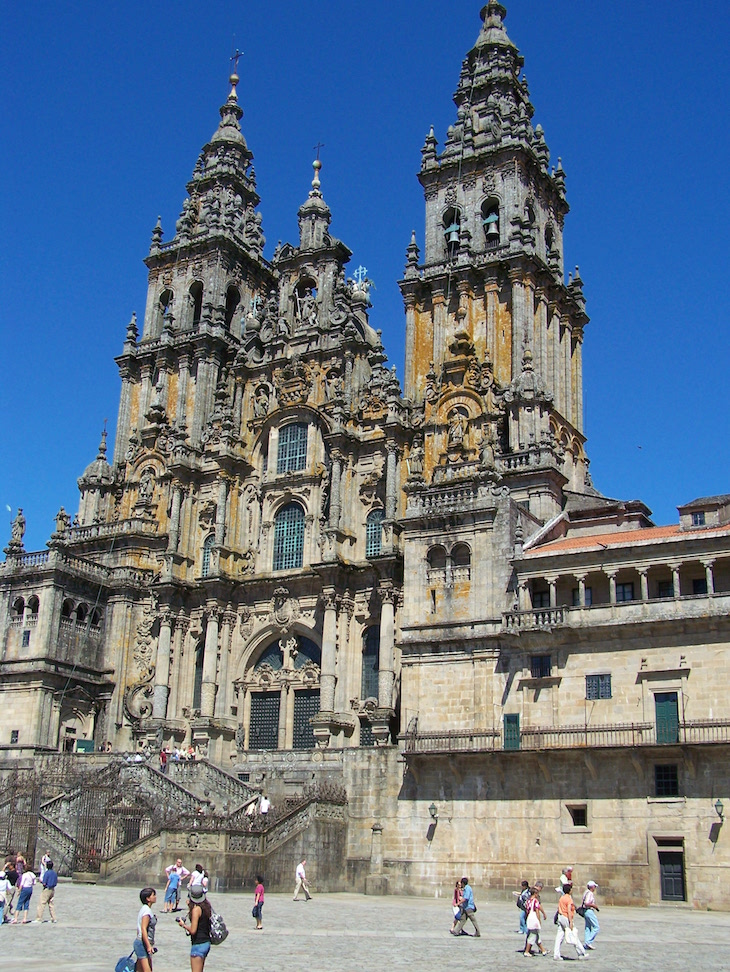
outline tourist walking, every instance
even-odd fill
[[[265,890],[263,882],[263,878],[260,874],[256,876],[256,883],[254,905],[252,912],[252,916],[256,919],[256,930],[262,930],[262,909],[264,904]]]
[[[138,914],[137,923],[137,932],[133,947],[133,952],[136,960],[135,965],[135,972],[152,972],[152,956],[157,950],[154,944],[155,938],[155,928],[157,921],[157,916],[153,913],[152,908],[156,901],[156,890],[150,887],[141,889],[139,896],[142,906]]]
[[[572,885],[568,883],[563,886],[563,893],[558,904],[558,921],[553,956],[554,960],[563,960],[561,953],[561,945],[564,940],[575,947],[579,959],[585,959],[587,956],[574,928],[575,905],[571,895]]]
[[[5,865],[5,874],[9,887],[6,896],[4,921],[10,922],[13,915],[14,903],[17,897],[18,891],[18,877],[14,859],[9,859]]]
[[[596,906],[595,899],[595,892],[598,887],[596,881],[591,880],[587,882],[587,889],[583,897],[581,906],[585,923],[584,947],[592,951],[595,947],[593,943],[600,930],[600,926],[596,914],[600,909]]]
[[[168,880],[166,885],[165,896],[163,906],[163,911],[177,911],[179,906],[180,890],[182,882],[184,879],[190,876],[190,871],[183,866],[182,859],[178,858],[175,863],[166,867],[165,872]],[[172,881],[173,892],[169,902],[170,906],[168,909],[168,895],[170,888],[170,877],[174,874],[177,878],[177,882]]]
[[[11,887],[10,883],[7,879],[5,870],[4,869],[0,871],[0,926],[3,922],[7,896]]]
[[[186,932],[190,936],[191,942],[190,958],[191,972],[202,972],[206,959],[211,947],[210,934],[210,923],[212,912],[210,903],[207,899],[206,893],[202,885],[193,885],[188,892],[188,924],[181,918],[177,919],[178,923]]]
[[[555,889],[559,895],[563,895],[563,889],[566,884],[573,884],[573,865],[564,867],[560,877],[558,886]]]
[[[519,925],[518,934],[527,935],[526,914],[526,904],[531,895],[531,890],[528,882],[524,880],[521,883],[521,891],[512,893],[517,895],[516,904],[519,910]]]
[[[11,923],[18,923],[18,915],[23,914],[22,923],[27,923],[30,901],[36,881],[36,876],[32,870],[24,870],[19,883],[19,893],[14,917]]]
[[[42,922],[46,906],[48,907],[50,916],[52,923],[56,923],[57,920],[54,903],[55,890],[58,883],[58,875],[54,868],[53,861],[48,857],[46,864],[46,868],[40,880],[42,887],[35,922]]]
[[[453,919],[450,931],[454,932],[458,920],[460,916],[463,899],[461,880],[459,878],[456,882],[452,899],[452,903]]]
[[[480,931],[475,916],[477,909],[474,899],[473,890],[470,885],[468,877],[461,878],[462,898],[461,913],[455,927],[450,933],[455,936],[468,935],[464,930],[464,926],[467,920],[470,920],[474,928],[474,933],[473,937],[480,937]]]
[[[526,922],[526,935],[524,955],[528,956],[533,955],[531,938],[537,947],[541,955],[545,955],[547,950],[543,947],[541,936],[541,925],[540,916],[544,921],[546,917],[540,899],[540,893],[543,884],[538,883],[534,888],[530,889],[525,908]]]
[[[306,860],[304,857],[297,866],[295,874],[296,884],[293,899],[294,901],[298,900],[298,895],[300,890],[303,890],[307,901],[312,897],[309,891],[306,876]]]

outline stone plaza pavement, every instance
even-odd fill
[[[224,944],[211,949],[205,972],[231,972],[235,970],[305,970],[309,972],[400,972],[443,972],[446,968],[483,969],[523,969],[531,964],[553,968],[552,958],[524,959],[518,951],[524,940],[516,934],[519,913],[512,902],[480,903],[477,889],[478,918],[483,932],[480,939],[450,937],[450,895],[439,899],[374,897],[353,894],[315,895],[312,900],[293,902],[290,895],[267,895],[264,910],[264,932],[255,932],[251,912],[253,893],[211,895],[212,906],[223,915],[231,934]],[[105,888],[62,883],[55,894],[59,921],[25,926],[3,925],[4,954],[26,972],[73,970],[80,972],[112,972],[118,957],[131,951],[139,902],[136,889]],[[727,942],[730,938],[730,914],[700,912],[669,906],[644,909],[602,908],[599,915],[602,931],[589,958],[590,968],[615,972],[671,972],[728,970]],[[184,972],[190,968],[188,938],[158,903],[156,972]],[[543,941],[552,954],[554,898],[552,893],[544,896],[549,922]],[[38,896],[34,892],[30,914],[34,916]],[[563,949],[567,959],[575,950]]]

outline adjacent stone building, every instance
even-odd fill
[[[520,54],[504,30],[505,8],[490,0],[477,41],[464,60],[455,97],[456,119],[440,152],[433,130],[421,150],[426,223],[423,257],[413,234],[401,285],[405,308],[406,355],[403,391],[368,318],[369,282],[361,271],[348,276],[349,249],[332,235],[317,159],[310,193],[299,210],[299,239],[266,258],[252,156],[242,133],[235,74],[217,130],[198,158],[172,241],[153,231],[145,322],[130,321],[118,363],[123,385],[112,461],[104,432],[97,457],[79,480],[80,504],[74,521],[61,509],[47,552],[25,553],[20,511],[0,574],[0,746],[7,759],[111,744],[115,750],[184,744],[276,797],[317,778],[336,779],[348,790],[348,838],[343,870],[350,887],[417,893],[446,887],[462,869],[494,892],[511,889],[522,875],[552,880],[569,861],[580,882],[594,876],[608,899],[623,902],[686,900],[703,907],[724,905],[718,878],[730,862],[721,801],[730,798],[730,721],[722,710],[730,625],[730,496],[705,497],[680,508],[678,525],[655,527],[644,504],[604,498],[590,481],[583,426],[581,353],[587,319],[580,273],[564,278],[562,235],[568,209],[562,165],[553,168],[542,127],[535,126]]]

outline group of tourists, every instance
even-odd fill
[[[163,774],[167,772],[170,762],[176,762],[174,763],[193,761],[197,760],[197,753],[194,747],[191,746],[187,748],[183,747],[175,748],[165,747],[160,750],[159,755],[159,762],[160,770]]]
[[[54,902],[55,890],[58,883],[58,876],[49,854],[43,854],[38,876],[28,865],[23,855],[10,852],[0,872],[0,923],[15,924],[26,924],[29,920],[30,903],[34,888],[37,884],[42,888],[39,898],[35,921],[39,923],[43,921],[46,907],[48,907],[52,924],[57,922]]]
[[[572,867],[565,867],[555,891],[559,894],[558,906],[553,919],[556,929],[553,958],[562,962],[562,944],[573,946],[579,959],[587,958],[586,950],[593,950],[595,939],[600,930],[597,915],[598,909],[595,896],[598,885],[593,879],[587,882],[580,906],[576,907],[573,895]],[[537,881],[532,886],[526,881],[521,881],[521,891],[515,893],[520,914],[520,924],[519,933],[525,936],[523,956],[548,955],[542,941],[542,924],[547,919],[541,898],[544,888],[543,882]],[[455,885],[452,901],[453,919],[450,933],[455,936],[468,935],[464,927],[468,920],[474,929],[471,937],[481,937],[479,926],[475,916],[477,911],[473,890],[467,877],[462,877]],[[585,925],[583,943],[574,924],[576,914],[584,919]]]

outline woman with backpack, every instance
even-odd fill
[[[204,965],[211,946],[211,925],[212,910],[204,888],[200,885],[195,885],[189,888],[188,897],[188,912],[189,924],[181,918],[177,919],[178,923],[191,938],[191,947],[190,956],[191,972],[203,972]]]

